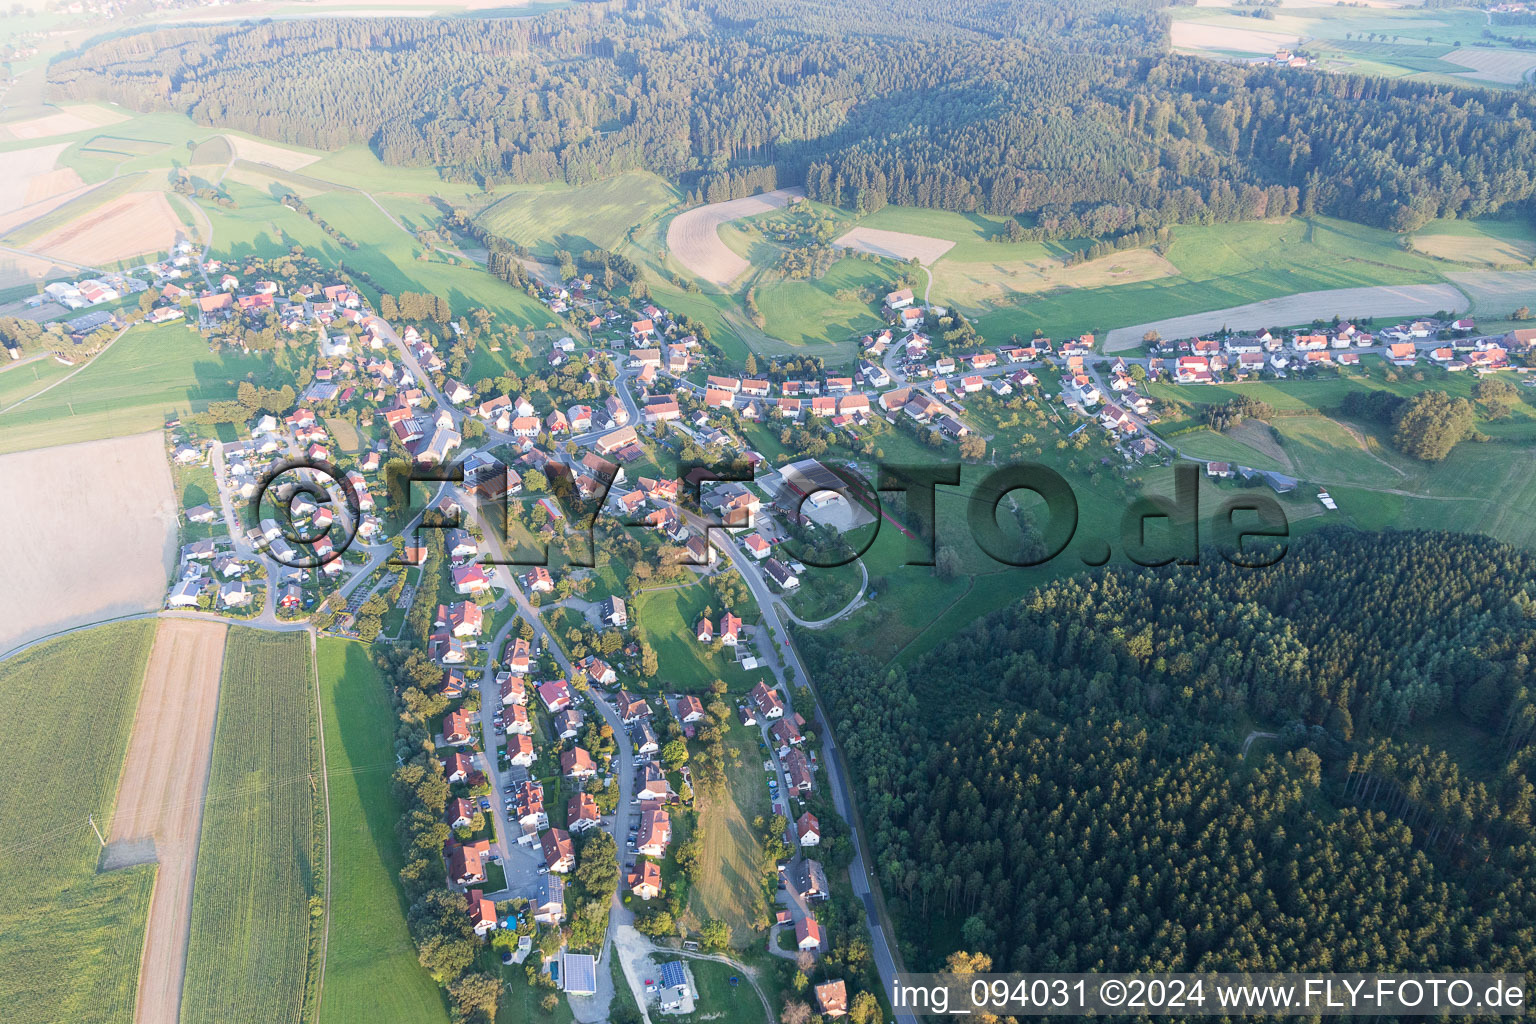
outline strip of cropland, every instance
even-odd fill
[[[144,943],[135,1017],[139,1024],[174,1020],[181,993],[204,793],[207,783],[227,625],[221,622],[165,618],[158,623],[120,785],[107,859],[135,863],[152,856],[158,867]]]
[[[259,1024],[299,1020],[304,1009],[312,928],[321,924],[311,913],[311,897],[318,895],[319,847],[314,830],[320,820],[318,748],[308,636],[303,633],[276,634],[236,627],[230,631],[224,662],[210,776],[199,849],[180,1020],[189,1024],[211,1021]]]
[[[154,628],[150,620],[95,627],[41,644],[0,663],[0,725],[6,737],[7,770],[0,774],[0,1017],[11,1024],[52,1024],[59,1021],[122,1024],[132,1021],[144,926],[156,871],[149,864],[106,873],[97,872],[102,849],[87,817],[101,823],[110,819]]]
[[[402,810],[392,794],[391,775],[396,763],[393,746],[395,716],[387,686],[374,667],[365,645],[332,637],[319,642],[317,653],[331,813],[332,883],[325,979],[319,1017],[321,1024],[348,1024],[369,1019],[397,1024],[448,1024],[442,991],[419,965],[405,919],[406,908],[397,876],[403,864],[394,828]]]

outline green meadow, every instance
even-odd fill
[[[841,347],[851,352],[850,340],[884,326],[876,305],[859,297],[882,295],[891,288],[892,276],[877,265],[863,260],[845,258],[834,264],[824,277],[813,280],[781,280],[757,285],[754,298],[765,319],[765,333],[795,348],[807,346]]]
[[[702,583],[679,587],[661,588],[645,591],[633,599],[631,614],[639,634],[655,648],[661,670],[658,676],[666,689],[690,693],[704,693],[715,679],[722,679],[733,689],[745,689],[747,676],[725,653],[711,654],[711,646],[697,642],[697,624],[705,609],[709,607],[716,622],[724,610]]]
[[[555,185],[515,190],[481,212],[479,221],[492,232],[528,247],[536,255],[547,257],[562,249],[575,254],[594,248],[614,249],[628,238],[630,230],[665,211],[680,199],[676,189],[654,174],[631,172],[588,185],[577,187]]]
[[[395,718],[387,685],[373,666],[366,645],[333,637],[318,642],[318,660],[331,817],[332,899],[324,990],[319,1017],[320,1024],[339,1024],[366,1019],[387,1020],[395,1024],[447,1024],[443,993],[420,966],[405,920],[406,905],[397,877],[403,863],[394,829],[402,809],[392,795],[390,780],[394,766],[393,735]]]
[[[252,374],[261,383],[273,365],[270,360],[257,355],[214,353],[192,327],[182,322],[156,326],[138,325],[68,379],[31,399],[0,410],[0,453],[126,435],[159,428],[169,414],[185,414],[205,408],[209,401],[233,398],[239,381]]]

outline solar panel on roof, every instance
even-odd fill
[[[675,961],[662,964],[661,970],[663,984],[666,988],[687,985],[684,967],[681,961]]]
[[[563,987],[565,992],[579,994],[591,994],[596,992],[596,973],[595,960],[591,955],[566,953],[563,957]]]

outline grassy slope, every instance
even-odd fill
[[[746,979],[742,979],[734,986],[730,984],[730,977],[740,977],[741,972],[730,965],[713,961],[689,960],[688,965],[697,989],[694,1015],[673,1018],[683,1024],[708,1021],[712,1024],[764,1024],[765,1012],[761,1001]]]
[[[1006,338],[1010,333],[1026,336],[1037,327],[1056,338],[1087,330],[1098,331],[1204,310],[1219,309],[1292,293],[1373,285],[1439,281],[1443,265],[1425,256],[1402,251],[1393,233],[1324,218],[1292,220],[1177,227],[1168,258],[1179,271],[1178,276],[1132,284],[1069,290],[1037,297],[1023,306],[981,312],[977,326],[990,337]]]
[[[303,1004],[311,923],[309,899],[316,891],[318,865],[312,863],[312,829],[316,796],[314,715],[308,638],[302,633],[272,634],[237,628],[229,633],[193,900],[182,1007],[183,1023],[296,1020]]]
[[[387,687],[374,669],[365,646],[340,639],[325,639],[318,646],[318,663],[326,733],[326,769],[329,781],[333,875],[332,906],[325,984],[320,1016],[322,1024],[378,1019],[398,1024],[444,1024],[447,1018],[440,989],[420,967],[405,922],[405,907],[397,879],[401,861],[394,826],[401,810],[391,794],[390,772],[394,765],[392,738],[395,722]]]
[[[693,693],[703,693],[714,679],[722,679],[735,690],[744,686],[744,675],[725,654],[711,654],[709,646],[697,643],[696,625],[705,607],[711,607],[717,619],[722,610],[709,590],[700,584],[680,589],[659,589],[642,593],[632,605],[637,631],[655,647],[661,670],[660,678],[666,688]]]
[[[727,760],[728,791],[720,796],[700,792],[697,796],[699,823],[705,831],[702,860],[713,867],[691,888],[688,910],[702,922],[723,920],[730,926],[734,945],[744,949],[756,941],[751,912],[761,884],[757,866],[758,846],[751,823],[758,816],[771,811],[762,764],[765,755],[758,730],[731,723],[725,739],[728,759],[739,754],[739,764]]]
[[[85,817],[91,811],[99,823],[109,822],[154,628],[152,620],[104,626],[50,641],[0,665],[0,692],[6,697],[0,723],[6,736],[10,768],[0,778],[0,1002],[5,1020],[27,1024],[64,1020],[80,1022],[130,1022],[133,1018],[136,984],[154,869],[147,865],[99,875],[95,873],[101,848]]]
[[[1327,415],[1281,416],[1272,421],[1294,475],[1327,488],[1341,506],[1335,518],[1366,529],[1426,528],[1484,532],[1508,542],[1527,546],[1536,543],[1536,524],[1519,511],[1536,497],[1536,482],[1526,470],[1536,441],[1536,408],[1523,388],[1520,401],[1507,419],[1492,421],[1479,414],[1476,428],[1496,440],[1487,444],[1462,443],[1442,463],[1424,463],[1400,454],[1390,445],[1390,430],[1375,425],[1343,421]],[[1156,384],[1149,390],[1167,405],[1174,422],[1195,422],[1201,406],[1246,393],[1269,403],[1279,410],[1323,412],[1336,409],[1348,391],[1372,388],[1406,396],[1429,388],[1470,400],[1476,380],[1469,374],[1450,374],[1434,369],[1388,377],[1379,360],[1368,360],[1364,371],[1355,377],[1189,389]],[[1239,453],[1245,446],[1226,435],[1195,434],[1178,437],[1175,443],[1202,457],[1223,457],[1262,468],[1276,467]]]
[[[758,285],[754,297],[765,319],[767,334],[793,345],[812,344],[842,346],[858,336],[884,326],[873,305],[837,297],[840,291],[866,290],[875,296],[890,288],[891,275],[873,263],[854,259],[843,259],[834,264],[825,276],[817,280],[787,280]]]
[[[213,354],[193,328],[181,322],[158,326],[136,326],[71,379],[31,401],[0,412],[0,453],[130,434],[160,427],[168,413],[183,414],[206,407],[210,400],[234,398],[237,383],[252,371],[259,377],[266,362],[259,356]]]
[[[424,291],[446,297],[456,313],[466,313],[471,307],[484,306],[504,321],[541,327],[551,318],[549,312],[522,291],[492,277],[477,267],[415,258],[422,250],[412,237],[398,227],[364,195],[339,191],[312,197],[307,203],[312,210],[362,247],[342,254],[346,264],[366,270],[381,287],[395,292]]]
[[[71,369],[45,353],[42,358],[5,368],[0,374],[0,411],[51,384],[69,373]]]
[[[548,186],[514,191],[484,211],[479,219],[491,231],[526,246],[537,255],[549,256],[558,248],[576,254],[591,248],[615,248],[626,236],[630,228],[661,212],[679,199],[677,191],[664,180],[650,173],[633,172],[581,187]]]
[[[1418,250],[1446,259],[1472,263],[1527,266],[1536,255],[1536,228],[1520,220],[1439,220],[1426,225],[1413,233],[1414,246]]]

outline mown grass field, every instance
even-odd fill
[[[1445,265],[1426,256],[1403,251],[1394,233],[1325,218],[1178,226],[1166,257],[1178,274],[1144,282],[1061,289],[1031,297],[1027,305],[974,310],[978,328],[989,337],[1028,336],[1037,327],[1053,337],[1110,329],[1203,310],[1220,309],[1292,293],[1360,286],[1440,281]]]
[[[209,1021],[265,1023],[298,1019],[304,1009],[311,930],[322,922],[311,916],[310,898],[318,893],[323,865],[315,860],[319,807],[318,750],[308,637],[302,633],[273,634],[235,627],[229,632],[193,899],[181,1018],[187,1024]]]
[[[755,300],[764,318],[766,333],[793,346],[810,344],[844,347],[850,358],[855,353],[857,336],[883,327],[884,323],[878,315],[878,297],[891,289],[893,279],[890,272],[869,261],[845,258],[832,265],[827,274],[817,280],[783,280],[760,284],[755,289]]]
[[[9,406],[38,391],[68,374],[71,369],[45,353],[42,357],[25,363],[18,363],[0,372],[0,412],[4,412]]]
[[[752,820],[772,813],[762,763],[765,757],[758,729],[733,722],[725,735],[727,791],[719,795],[703,792],[696,793],[697,818],[705,836],[701,854],[703,862],[713,866],[690,888],[688,910],[701,923],[722,919],[730,927],[733,945],[745,949],[757,940],[752,913],[762,882],[758,867],[759,846]]]
[[[318,660],[331,814],[332,898],[325,980],[319,1018],[320,1024],[345,1024],[365,1020],[389,1021],[393,1024],[447,1024],[442,992],[420,966],[406,926],[404,898],[397,879],[402,863],[394,828],[401,811],[391,792],[390,775],[395,764],[393,746],[394,715],[387,687],[372,663],[366,645],[330,637],[318,643]]]
[[[429,292],[446,298],[457,315],[480,305],[488,309],[502,322],[542,328],[555,317],[548,310],[519,289],[489,275],[481,268],[461,261],[451,265],[439,254],[430,259],[418,259],[425,251],[412,236],[393,223],[368,197],[355,192],[336,191],[314,196],[307,203],[311,209],[361,247],[340,253],[347,264],[365,270],[381,288],[398,293],[406,291]]]
[[[1292,469],[1289,463],[1285,463],[1232,436],[1208,430],[1203,430],[1190,434],[1180,436],[1174,440],[1182,454],[1206,461],[1226,462],[1261,469],[1289,473]]]
[[[577,254],[591,248],[613,249],[626,238],[630,229],[662,213],[680,199],[676,190],[658,176],[642,172],[631,172],[581,187],[551,186],[514,190],[481,213],[478,220],[494,233],[524,245],[537,255],[548,256],[559,248]]]
[[[1508,417],[1491,420],[1472,395],[1477,381],[1472,374],[1449,374],[1437,369],[1390,373],[1380,361],[1372,359],[1355,377],[1211,387],[1150,386],[1148,390],[1167,406],[1169,424],[1197,423],[1201,407],[1245,393],[1295,415],[1278,415],[1269,424],[1250,422],[1224,435],[1203,431],[1171,438],[1188,455],[1281,471],[1305,481],[1298,492],[1310,498],[1314,485],[1325,487],[1339,503],[1339,512],[1325,514],[1326,521],[1342,521],[1364,529],[1423,528],[1487,533],[1507,542],[1528,546],[1536,543],[1536,524],[1523,511],[1536,496],[1536,483],[1527,469],[1536,450],[1536,405],[1525,388]],[[1402,454],[1392,444],[1389,426],[1343,419],[1336,411],[1348,391],[1375,389],[1406,396],[1431,388],[1475,403],[1477,430],[1493,439],[1486,443],[1463,442],[1441,463],[1427,463]]]
[[[1477,84],[1510,86],[1510,78],[1477,73],[1454,59],[1456,54],[1485,50],[1522,64],[1523,52],[1507,47],[1488,47],[1483,34],[1489,24],[1482,10],[1405,4],[1397,5],[1307,4],[1282,8],[1271,18],[1256,22],[1243,8],[1180,8],[1175,19],[1236,31],[1224,46],[1218,33],[1199,48],[1216,57],[1249,54],[1268,56],[1273,49],[1259,38],[1242,39],[1245,32],[1278,33],[1283,37],[1306,39],[1306,52],[1319,58],[1322,69],[1395,78],[1410,78],[1461,86]],[[1529,26],[1496,26],[1498,35],[1531,38]]]
[[[1412,233],[1414,247],[1418,250],[1443,259],[1472,264],[1529,266],[1532,259],[1536,259],[1536,232],[1530,224],[1516,220],[1441,220],[1430,223]]]
[[[740,978],[742,972],[733,966],[715,961],[691,959],[686,962],[695,982],[695,1012],[691,1015],[668,1018],[687,1024],[698,1022],[710,1022],[714,1024],[763,1024],[767,1016],[762,1002],[745,978]],[[741,979],[734,987],[729,983],[732,975]]]
[[[743,688],[746,675],[724,653],[710,654],[710,646],[697,642],[696,626],[705,608],[710,606],[716,619],[724,612],[709,590],[701,583],[685,587],[646,591],[633,600],[631,615],[638,631],[655,649],[661,670],[657,676],[665,688],[691,693],[703,693],[717,677],[733,689]]]
[[[261,380],[268,364],[259,356],[215,354],[193,328],[181,322],[157,326],[137,325],[66,382],[29,401],[0,410],[0,453],[127,435],[161,427],[168,414],[182,415],[205,408],[209,401],[234,398],[238,382],[253,372]]]
[[[0,723],[6,736],[10,767],[0,778],[0,1004],[4,1020],[24,1024],[64,1021],[131,1023],[154,868],[151,864],[98,875],[99,843],[86,819],[88,812],[107,831],[154,630],[152,619],[97,627],[49,641],[0,664],[0,691],[5,697]]]

